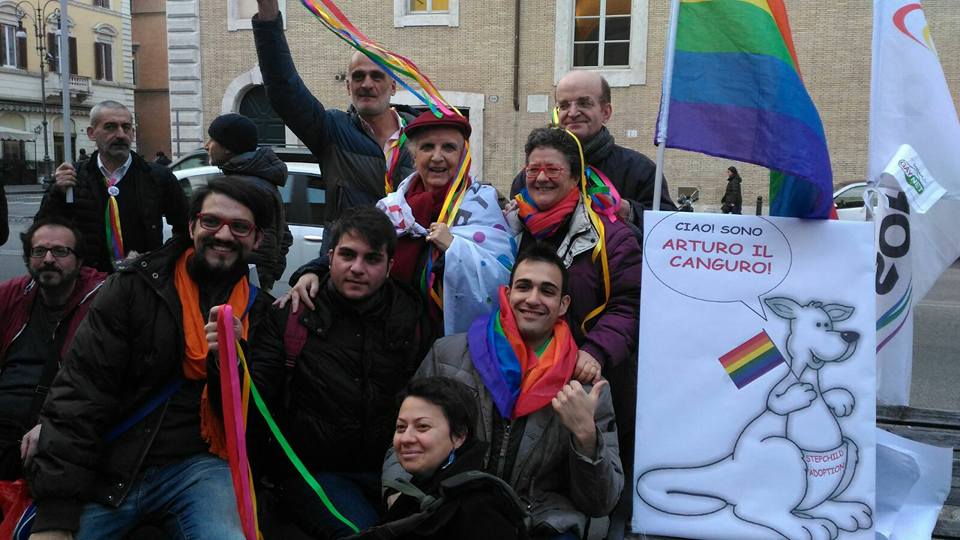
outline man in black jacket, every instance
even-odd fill
[[[46,193],[36,218],[57,215],[73,219],[85,238],[85,264],[104,272],[113,272],[118,261],[154,250],[163,245],[163,217],[172,228],[174,235],[187,236],[187,200],[175,177],[168,168],[146,162],[130,150],[135,135],[130,111],[120,103],[108,100],[98,103],[91,111],[87,136],[97,144],[97,151],[78,169],[66,161],[55,170],[55,182]],[[73,193],[73,203],[66,200],[70,189]],[[118,219],[120,226],[113,226]]]
[[[380,488],[379,474],[383,457],[392,440],[396,415],[396,396],[416,370],[423,355],[419,330],[423,311],[419,293],[388,277],[397,237],[388,218],[373,206],[348,208],[328,232],[332,239],[329,274],[323,275],[313,309],[307,308],[291,317],[289,308],[272,311],[252,346],[253,380],[294,448],[339,511],[362,530],[376,522]],[[281,492],[281,507],[288,518],[312,538],[338,538],[352,532],[326,509],[303,479],[291,469],[275,471]],[[291,346],[297,330],[306,340],[299,352]],[[253,464],[267,467],[278,460],[269,458]],[[287,355],[296,355],[293,365],[284,366]]]
[[[265,292],[255,296],[246,279],[248,257],[262,239],[261,224],[271,222],[270,205],[253,186],[228,179],[215,179],[196,191],[191,201],[190,240],[180,236],[107,279],[74,338],[72,349],[52,385],[40,417],[41,429],[37,453],[27,472],[38,510],[33,530],[38,539],[70,539],[75,532],[82,539],[121,539],[137,524],[152,517],[163,519],[170,538],[243,539],[228,465],[223,458],[223,422],[202,396],[207,385],[208,333],[214,331],[215,306],[229,302],[239,318],[235,323],[244,338],[251,337],[272,299]]]
[[[570,72],[559,80],[555,94],[556,105],[559,109],[559,121],[563,127],[576,135],[582,144],[587,164],[605,175],[615,186],[622,198],[618,215],[628,223],[636,227],[636,231],[642,231],[642,215],[644,210],[653,208],[655,163],[646,156],[634,150],[615,144],[613,136],[605,126],[613,114],[610,86],[602,76],[595,72],[576,70]],[[676,210],[664,178],[662,185],[660,210]],[[520,192],[525,184],[525,175],[522,170],[514,179],[511,189],[511,198]]]
[[[402,143],[400,129],[416,115],[414,110],[390,107],[390,97],[396,93],[396,83],[385,71],[360,52],[353,54],[348,68],[346,87],[353,103],[347,112],[327,108],[311,94],[297,72],[283,31],[283,23],[277,0],[258,0],[258,12],[252,23],[258,59],[265,89],[273,108],[284,122],[316,156],[326,183],[327,197],[325,221],[330,222],[336,219],[344,209],[354,206],[374,203],[384,196],[388,185],[391,191],[413,171],[413,159]]]
[[[260,189],[273,206],[273,222],[263,226],[264,236],[260,246],[252,255],[251,262],[256,265],[260,287],[269,292],[276,281],[280,279],[286,267],[286,256],[293,241],[292,235],[285,218],[285,209],[279,189],[285,185],[287,180],[287,167],[270,148],[257,148],[258,136],[256,125],[245,116],[235,113],[229,113],[217,117],[208,128],[209,139],[205,145],[212,165],[220,167],[224,173],[236,177],[238,181],[250,181]]]

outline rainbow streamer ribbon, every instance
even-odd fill
[[[114,195],[109,195],[107,206],[105,210],[105,228],[108,247],[111,251],[113,259],[115,261],[123,259],[125,255],[123,244],[122,233],[120,221],[118,203]],[[117,181],[104,178],[108,188],[113,186]]]
[[[366,36],[358,29],[353,24],[334,3],[328,0],[301,0],[302,4],[339,38],[355,49],[361,52],[383,69],[404,88],[409,91],[430,108],[436,116],[461,114],[446,101],[432,82],[413,62],[401,55],[392,52]],[[398,74],[414,80],[424,92],[417,91],[405,82]]]
[[[258,526],[252,473],[248,461],[246,440],[247,408],[251,385],[249,376],[245,378],[242,387],[240,381],[237,365],[237,352],[240,348],[233,327],[233,309],[228,303],[221,307],[218,319],[218,346],[221,371],[220,376],[221,396],[228,460],[242,529],[247,540],[256,540],[260,538]]]
[[[580,189],[584,201],[591,204],[584,204],[588,217],[596,230],[599,238],[593,250],[592,259],[594,263],[600,258],[604,288],[604,299],[602,303],[587,314],[579,327],[583,333],[587,332],[586,326],[587,322],[600,315],[608,304],[611,294],[611,280],[605,235],[605,228],[593,203],[593,198],[588,187],[586,162],[582,145],[577,136],[570,131],[560,127],[559,116],[559,108],[555,107],[552,112],[553,122],[559,129],[563,129],[577,144],[581,167]],[[603,177],[612,192],[616,197],[618,203],[617,207],[613,207],[614,215],[619,204],[619,195],[609,180]],[[602,182],[598,175],[596,180]]]
[[[736,347],[719,358],[720,363],[738,389],[741,389],[779,365],[785,363],[784,358],[766,332],[762,329],[758,334]]]
[[[402,116],[397,114],[399,120],[401,132],[400,136],[390,144],[390,154],[387,160],[387,168],[384,177],[384,193],[389,194],[393,192],[393,184],[400,184],[394,177],[397,165],[398,165],[402,149],[407,140],[405,131],[406,123]]]

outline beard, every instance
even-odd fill
[[[205,284],[226,283],[233,283],[248,273],[245,254],[241,245],[236,242],[223,242],[209,237],[203,239],[188,263],[188,273],[199,283]],[[228,266],[219,265],[215,266],[211,265],[206,257],[207,252],[214,246],[221,246],[233,248],[236,254],[236,259],[232,265]]]
[[[53,264],[46,264],[39,268],[29,268],[28,272],[41,289],[51,292],[55,292],[67,288],[71,288],[79,275],[80,271],[79,266],[72,271],[68,272]]]
[[[120,162],[125,162],[130,153],[130,145],[125,143],[115,142],[100,151],[108,156],[112,160]]]

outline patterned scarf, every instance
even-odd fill
[[[518,204],[518,214],[527,230],[537,239],[547,238],[557,231],[562,224],[576,207],[579,201],[580,192],[576,189],[570,189],[566,196],[550,209],[542,210],[535,204],[526,187],[514,197]]]
[[[468,331],[468,345],[474,366],[489,391],[500,414],[505,418],[519,418],[537,411],[550,403],[563,386],[569,381],[576,364],[577,348],[568,325],[563,318],[557,320],[553,329],[553,336],[541,354],[528,349],[521,336],[507,298],[506,287],[501,287],[499,294],[500,307],[489,316],[478,318]]]
[[[182,367],[185,378],[189,380],[199,380],[207,378],[206,363],[209,350],[204,329],[207,319],[200,311],[199,288],[197,284],[189,275],[187,268],[188,261],[195,254],[192,246],[184,252],[178,260],[175,267],[174,282],[182,307],[185,345],[185,357],[182,363]],[[208,402],[208,394],[206,386],[202,395],[200,407],[201,423],[201,437],[210,443],[210,452],[226,459],[226,442],[223,423],[214,413]],[[250,288],[247,278],[243,277],[234,287],[227,302],[233,307],[234,312],[244,314],[242,318],[242,338],[247,339],[249,324],[246,313],[250,298]]]

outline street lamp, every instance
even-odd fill
[[[57,19],[57,35],[61,35],[62,19],[60,15],[60,10],[56,8],[48,14],[46,10],[49,5],[58,1],[56,0],[48,0],[44,4],[35,6],[27,0],[22,0],[15,5],[18,18],[18,25],[16,33],[17,38],[25,38],[27,33],[23,26],[24,17],[32,19],[37,51],[40,59],[41,105],[44,149],[44,181],[48,180],[51,168],[51,162],[49,152],[47,110],[45,87],[45,65],[50,59],[45,47],[45,23],[48,17],[53,16]],[[29,5],[35,15],[31,18],[20,6],[24,4]]]

